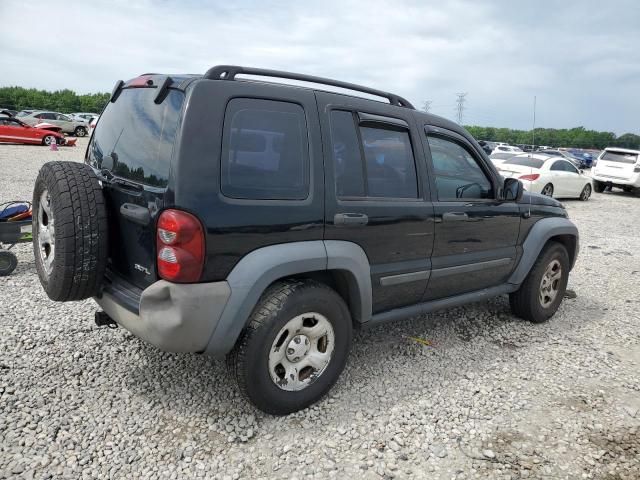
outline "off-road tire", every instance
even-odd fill
[[[533,323],[543,323],[555,314],[563,299],[566,289],[570,267],[569,255],[564,245],[557,242],[551,241],[543,248],[525,280],[517,291],[509,295],[512,313],[517,316]],[[551,305],[545,309],[542,305],[539,297],[542,278],[547,267],[553,260],[559,260],[562,270],[562,275],[559,283],[557,296]]]
[[[76,127],[74,131],[74,135],[77,137],[83,137],[87,135],[87,131],[88,131],[86,127],[85,127],[80,126]]]
[[[36,180],[33,197],[33,243],[36,267],[41,283],[49,298],[56,301],[70,301],[86,299],[95,295],[98,291],[104,276],[108,252],[107,219],[104,196],[97,177],[88,165],[75,162],[50,162],[43,165]],[[48,274],[40,254],[39,223],[39,213],[41,198],[44,190],[48,191],[55,224],[55,235],[53,242],[56,251]]]
[[[254,309],[247,326],[233,349],[227,356],[227,365],[231,374],[236,380],[243,396],[261,410],[269,414],[284,415],[303,409],[321,399],[331,388],[339,377],[346,363],[352,336],[352,326],[350,313],[343,299],[332,289],[324,284],[309,280],[287,280],[277,282],[267,289]],[[285,391],[278,387],[273,381],[269,372],[268,360],[271,347],[280,330],[291,318],[312,311],[327,317],[333,328],[335,337],[335,344],[331,359],[326,368],[312,383],[302,390],[296,391]]]
[[[16,269],[18,262],[16,255],[12,252],[5,250],[0,250],[0,276],[8,276]]]
[[[594,180],[593,185],[594,191],[597,193],[603,193],[606,187],[606,184],[602,182]]]

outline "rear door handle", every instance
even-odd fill
[[[467,221],[469,217],[466,213],[462,212],[447,212],[442,215],[442,219],[444,222],[463,221]]]
[[[120,214],[124,217],[133,222],[137,224],[145,226],[149,224],[151,216],[149,209],[144,207],[129,203],[123,203],[120,208]]]
[[[334,225],[366,225],[368,222],[368,217],[366,214],[358,213],[340,213],[334,215]]]

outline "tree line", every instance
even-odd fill
[[[18,110],[32,108],[55,111],[64,113],[81,112],[101,112],[110,97],[109,93],[78,94],[68,89],[53,91],[49,91],[12,86],[14,87],[0,87],[0,107]],[[618,137],[612,132],[606,132],[587,130],[583,126],[569,129],[535,128],[535,144],[556,147],[571,147],[593,149],[602,149],[608,146],[615,146],[635,149],[640,148],[640,136],[632,133],[626,133]],[[469,125],[464,127],[477,139],[514,144],[534,144],[534,136],[531,130],[520,130]]]
[[[101,93],[85,94],[79,95],[73,91],[68,89],[53,91],[49,91],[12,86],[13,87],[0,87],[0,107],[15,110],[21,110],[30,108],[55,111],[63,113],[84,112],[89,112],[100,113],[110,98],[110,93]]]
[[[534,133],[530,130],[517,130],[505,128],[501,128],[474,126],[464,126],[477,140],[483,140],[508,143],[513,145],[522,144],[531,144],[555,147],[570,147],[590,149],[600,149],[613,146],[636,149],[640,148],[640,136],[632,133],[626,133],[618,137],[612,132],[605,132],[590,130],[580,127],[569,129],[536,128]]]

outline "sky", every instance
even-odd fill
[[[118,79],[128,79],[146,72],[171,73],[202,73],[215,64],[233,64],[293,71],[358,83],[402,95],[418,107],[431,100],[431,113],[456,119],[456,93],[467,92],[463,115],[463,124],[530,129],[533,122],[533,97],[537,97],[536,120],[537,127],[568,128],[579,126],[604,131],[640,133],[640,0],[486,1],[447,0],[365,1],[333,0],[316,1],[94,0],[55,4],[39,0],[0,0],[0,86],[16,85],[49,90],[69,88],[79,93],[110,91]]]

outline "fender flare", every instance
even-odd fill
[[[569,219],[561,217],[555,217],[540,219],[532,226],[522,246],[522,255],[519,263],[507,282],[516,285],[520,285],[525,279],[546,243],[552,238],[560,235],[575,237],[575,251],[573,255],[571,269],[575,263],[579,249],[579,235],[577,227]]]
[[[247,323],[252,312],[266,288],[277,280],[299,274],[329,270],[337,270],[347,273],[349,295],[357,296],[357,300],[350,299],[350,308],[358,321],[368,320],[371,316],[372,302],[370,268],[368,259],[361,247],[351,242],[315,240],[317,241],[294,242],[263,247],[253,251],[242,258],[227,277],[231,294],[208,342],[205,353],[217,357],[222,357],[232,349]]]

